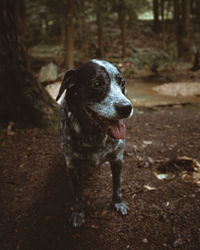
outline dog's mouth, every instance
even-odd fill
[[[118,119],[114,120],[105,118],[100,116],[95,112],[90,109],[88,110],[87,108],[87,112],[90,117],[102,130],[106,132],[106,134],[107,134],[113,138],[118,139],[124,139],[126,135],[126,127],[122,120]]]
[[[105,124],[105,129],[106,133],[110,135],[112,137],[118,139],[124,139],[126,135],[126,127],[122,120],[107,120],[103,123]]]

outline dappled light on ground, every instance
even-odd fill
[[[189,96],[193,96],[200,97],[200,82],[184,82],[178,83],[174,82],[176,83],[166,83],[155,87],[152,89],[163,95],[172,96],[176,97],[179,96],[185,97]],[[200,99],[199,97],[199,101],[200,103]]]

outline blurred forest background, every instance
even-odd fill
[[[155,64],[156,57],[167,57],[164,59],[173,60],[181,57],[188,59],[197,51],[199,46],[200,26],[200,4],[198,0],[185,0],[181,1],[163,0],[126,0],[90,1],[84,0],[54,1],[47,1],[26,1],[26,5],[24,25],[26,30],[26,43],[28,47],[41,43],[56,44],[61,46],[55,53],[62,58],[58,63],[65,65],[66,68],[71,68],[91,58],[108,58],[112,61],[118,62],[129,62],[133,71],[141,67],[144,67],[144,63],[148,64],[148,58],[143,59],[143,65],[138,55],[146,52]],[[156,65],[148,65],[153,69]],[[158,51],[156,55],[155,50]]]
[[[156,74],[159,70],[168,69],[173,69],[182,61],[189,62],[194,70],[199,70],[200,26],[200,0],[109,0],[103,1],[89,0],[46,0],[24,1],[0,0],[0,27],[1,31],[0,46],[1,84],[0,93],[2,97],[0,103],[0,109],[1,119],[5,121],[25,119],[40,126],[51,126],[55,120],[55,108],[51,100],[43,89],[36,82],[48,83],[62,78],[65,70],[72,68],[93,58],[102,58],[117,64],[128,78],[131,78],[140,71],[149,70]],[[46,79],[40,72],[41,67],[51,62],[49,67],[54,76]],[[11,105],[10,99],[14,100]]]

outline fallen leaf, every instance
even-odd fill
[[[158,189],[156,188],[148,185],[144,185],[144,189],[145,188],[150,191]]]

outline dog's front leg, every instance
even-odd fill
[[[125,202],[123,202],[122,197],[121,183],[122,181],[122,161],[120,160],[115,160],[110,162],[111,166],[112,173],[113,185],[113,200],[115,209],[123,215],[126,215],[129,209]]]
[[[85,221],[85,217],[83,208],[82,195],[82,179],[81,170],[79,167],[73,166],[75,167],[71,168],[68,169],[70,177],[71,177],[74,195],[73,200],[74,198],[73,205],[73,211],[71,217],[71,221],[74,227],[80,227]]]

